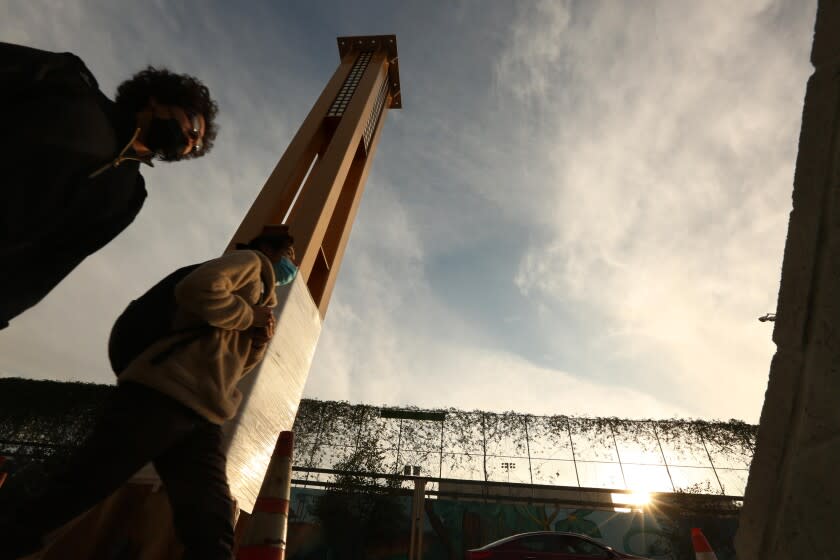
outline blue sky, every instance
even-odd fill
[[[786,228],[816,2],[477,2],[129,2],[13,0],[0,5],[0,40],[77,53],[88,63],[106,93],[146,63],[201,76],[219,102],[221,131],[213,152],[205,159],[144,171],[150,196],[138,220],[112,244],[87,260],[47,299],[0,334],[0,375],[113,382],[104,351],[110,324],[126,303],[172,269],[216,255],[224,246],[337,63],[336,35],[395,33],[398,37],[404,109],[389,113],[306,389],[306,396],[371,403],[637,417],[758,418],[772,354],[771,327],[755,319],[775,307]]]

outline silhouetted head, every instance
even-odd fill
[[[236,249],[247,249],[260,251],[268,257],[272,262],[279,262],[283,256],[293,261],[295,260],[294,245],[294,239],[289,233],[288,226],[284,225],[273,225],[265,226],[259,235],[246,244],[236,244]]]
[[[210,151],[218,131],[215,120],[218,110],[217,104],[211,99],[208,88],[195,77],[149,66],[118,86],[115,102],[128,113],[136,115],[140,134],[133,144],[137,154],[154,154],[163,161],[176,161],[201,157]]]

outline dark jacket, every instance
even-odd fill
[[[138,162],[127,148],[135,134],[135,116],[124,113],[99,90],[96,80],[78,57],[68,53],[52,53],[0,42],[0,216],[0,327],[42,299],[85,258],[107,244],[133,221],[143,204],[146,193]]]

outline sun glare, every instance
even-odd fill
[[[638,509],[642,508],[650,503],[650,494],[646,492],[632,492],[628,494],[620,493],[612,493],[611,496],[613,503],[621,507],[622,510],[626,510],[628,506]]]

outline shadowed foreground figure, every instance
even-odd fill
[[[169,291],[174,293],[171,325],[165,335],[144,348],[122,368],[115,365],[119,383],[113,401],[71,463],[70,467],[47,484],[47,490],[33,501],[20,505],[0,522],[0,560],[14,559],[39,550],[42,537],[105,499],[148,462],[152,461],[166,488],[174,516],[175,530],[184,547],[186,560],[230,560],[233,546],[233,505],[226,477],[221,425],[234,416],[242,398],[236,384],[261,361],[274,331],[272,308],[276,306],[275,283],[289,284],[295,276],[293,241],[284,226],[271,226],[246,246],[193,268]],[[137,309],[160,286],[168,286],[166,278],[125,310]],[[118,345],[119,319],[112,333],[112,365]]]
[[[96,79],[78,57],[69,53],[53,53],[0,42],[0,201],[0,329],[7,327],[10,320],[36,304],[89,255],[106,245],[132,222],[144,203],[146,192],[139,164],[153,165],[151,160],[176,161],[204,156],[212,146],[217,130],[215,119],[217,108],[206,87],[193,77],[150,67],[119,85],[114,102],[100,91]]]

